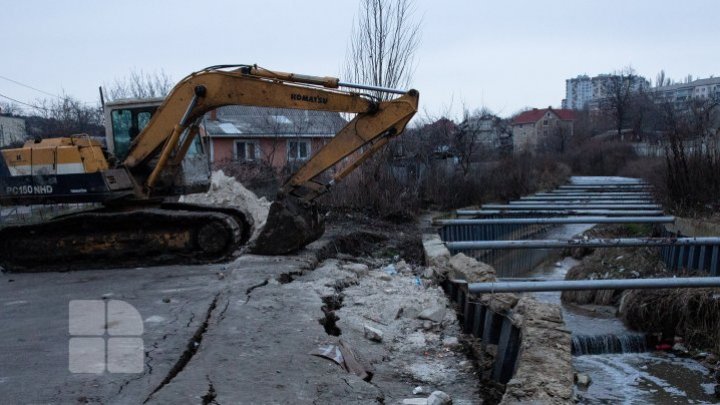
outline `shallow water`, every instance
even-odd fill
[[[573,356],[573,364],[577,372],[589,375],[593,383],[586,389],[576,389],[580,403],[593,404],[707,404],[718,403],[713,394],[714,386],[712,377],[707,369],[692,359],[677,357],[671,354],[662,352],[608,354]],[[618,336],[637,333],[627,329],[619,319],[603,308],[582,308],[575,306],[562,304],[560,300],[560,292],[541,292],[532,294],[539,300],[561,305],[566,326],[575,335],[600,335],[613,334]],[[567,257],[555,263],[543,263],[527,275],[532,278],[553,279],[563,280],[568,270],[580,262],[570,257]],[[565,225],[556,228],[542,237],[563,239],[575,236],[591,227],[584,225]]]

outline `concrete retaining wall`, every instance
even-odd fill
[[[565,329],[560,306],[538,302],[533,297],[510,294],[487,294],[468,298],[478,302],[489,309],[510,319],[514,325],[520,329],[520,349],[513,376],[506,385],[506,390],[501,403],[505,404],[526,403],[542,403],[561,404],[573,402],[573,375],[570,333]],[[464,280],[468,282],[486,282],[495,280],[495,272],[492,267],[460,253],[452,256],[438,235],[426,234],[423,239],[427,265],[433,269],[439,281],[448,280]],[[488,352],[495,353],[497,348],[493,347]],[[483,342],[482,347],[488,348]]]

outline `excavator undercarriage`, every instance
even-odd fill
[[[141,207],[104,208],[62,216],[46,222],[30,225],[11,226],[0,229],[0,253],[4,267],[15,272],[40,271],[62,271],[83,268],[124,267],[140,267],[179,263],[193,264],[220,261],[229,258],[237,248],[248,241],[252,224],[241,211],[234,209],[175,203],[163,203],[155,206],[145,204]]]

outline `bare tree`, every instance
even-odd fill
[[[664,71],[665,70],[662,70],[657,74],[656,79],[655,87],[662,87],[669,86],[673,84],[673,80],[671,78],[667,77]]]
[[[166,96],[173,87],[174,83],[170,77],[162,70],[150,73],[142,70],[132,70],[129,76],[115,80],[111,86],[107,86],[107,96],[109,100],[114,100],[124,98],[145,98],[162,97]]]
[[[12,102],[4,102],[0,101],[0,114],[10,116],[18,116],[23,114],[24,112],[20,105],[16,103]]]
[[[405,88],[410,84],[415,62],[414,56],[420,41],[420,23],[414,17],[414,0],[360,0],[359,12],[352,31],[344,68],[346,80],[354,82],[392,88]],[[384,93],[377,93],[378,98],[385,99],[389,96]]]
[[[643,86],[645,79],[637,75],[633,69],[628,67],[608,77],[604,87],[606,97],[603,103],[603,108],[613,119],[617,131],[618,137],[622,137],[622,130],[626,123],[629,117],[634,93],[638,92]]]
[[[45,99],[37,100],[35,104],[39,115],[26,118],[28,134],[35,137],[50,137],[67,136],[77,134],[88,134],[94,136],[102,136],[104,132],[102,125],[102,109],[96,105],[88,105],[71,96],[65,95],[56,99]]]

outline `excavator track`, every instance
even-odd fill
[[[161,265],[166,264],[189,264],[215,262],[227,259],[241,246],[248,241],[251,224],[239,210],[186,204],[170,203],[152,207],[128,209],[123,210],[107,208],[72,214],[34,225],[13,226],[0,229],[0,265],[8,271],[17,272],[66,271],[73,270]]]

